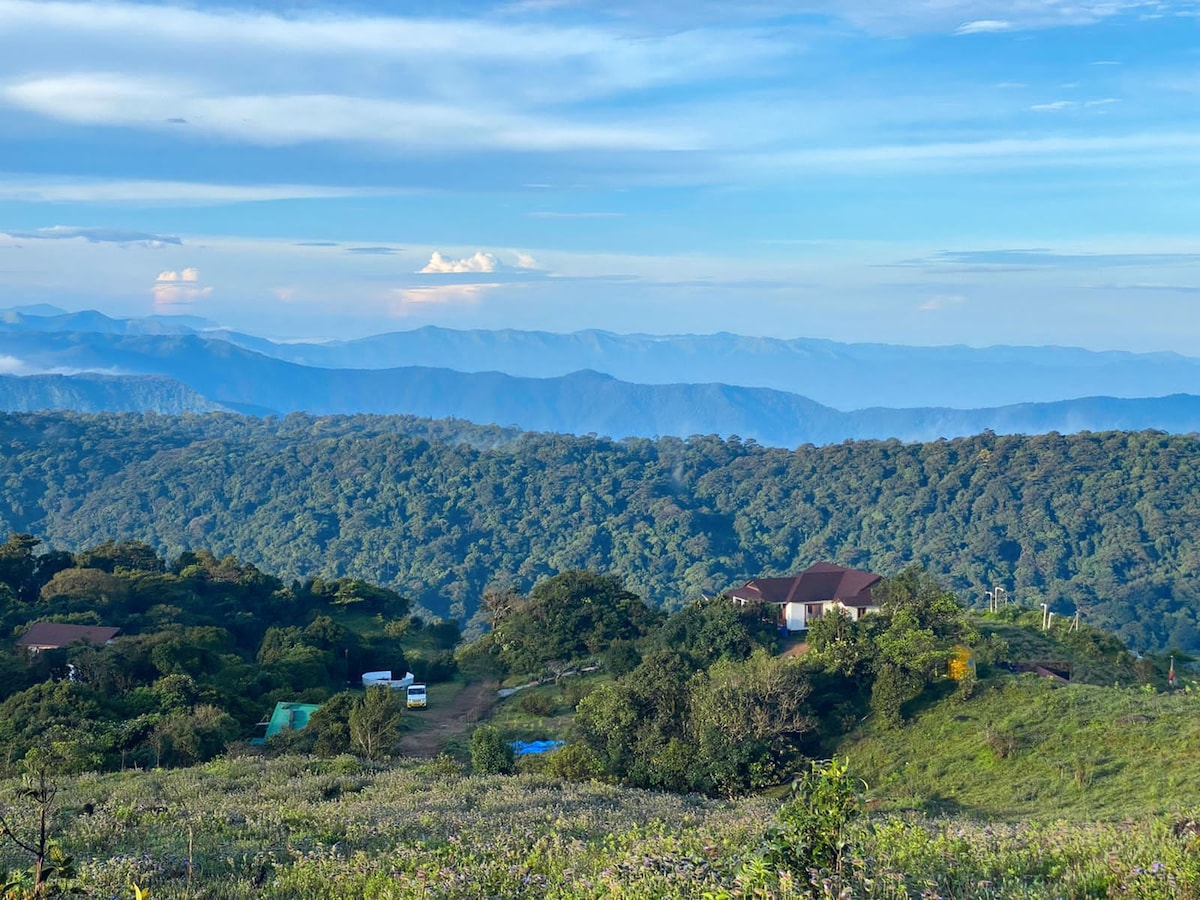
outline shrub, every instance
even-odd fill
[[[811,869],[832,879],[838,892],[846,874],[845,867],[854,846],[853,824],[864,813],[866,784],[850,775],[847,760],[834,759],[824,763],[814,762],[810,771],[794,784],[792,797],[781,806],[774,822],[766,831],[761,857],[774,869],[805,876]]]
[[[512,774],[515,770],[515,756],[512,748],[495,727],[487,725],[476,727],[471,736],[469,746],[473,773],[478,774]]]
[[[518,710],[530,715],[542,717],[553,715],[556,707],[556,703],[553,697],[545,693],[525,691],[518,695],[515,705]]]
[[[603,773],[603,764],[595,752],[586,744],[574,743],[563,746],[547,755],[546,773],[554,777],[574,781],[585,781],[597,778]]]

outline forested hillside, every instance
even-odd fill
[[[434,611],[469,618],[489,584],[527,589],[540,576],[579,567],[611,572],[652,603],[675,606],[757,575],[792,573],[819,559],[891,574],[910,562],[922,563],[969,599],[998,583],[1024,603],[1050,602],[1063,613],[1080,604],[1088,621],[1115,631],[1137,649],[1200,648],[1197,626],[1200,504],[1200,438],[1146,432],[1027,437],[990,435],[922,445],[870,441],[788,451],[711,437],[613,442],[396,417],[248,419],[229,415],[167,417],[122,415],[19,414],[0,417],[0,528],[36,534],[62,550],[88,546],[98,537],[143,540],[170,556],[198,546],[232,554],[282,575],[350,575],[392,585]]]

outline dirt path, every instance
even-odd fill
[[[411,713],[414,719],[419,716],[420,726],[402,737],[399,748],[402,755],[429,758],[437,756],[452,738],[465,736],[480,719],[484,718],[497,699],[497,684],[490,682],[474,682],[465,686],[455,697],[451,703],[441,706],[433,706],[423,711]]]

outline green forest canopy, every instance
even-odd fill
[[[0,530],[38,534],[54,547],[75,550],[102,538],[143,541],[169,557],[200,546],[247,560],[290,579],[312,573],[384,583],[441,615],[470,618],[488,586],[527,591],[540,577],[576,568],[609,572],[653,604],[673,608],[759,575],[793,574],[820,559],[891,574],[914,562],[925,566],[968,600],[999,584],[1023,604],[1049,603],[1064,614],[1078,606],[1091,623],[1114,631],[1136,649],[1199,649],[1197,565],[1200,560],[1200,438],[1150,432],[976,437],[924,444],[877,441],[784,450],[714,436],[614,441],[401,417],[308,417],[85,415],[46,413],[0,416]]]

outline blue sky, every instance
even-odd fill
[[[1200,353],[1200,0],[770,0],[634,3],[623,0],[397,3],[320,0],[192,4],[0,0],[0,306],[45,302],[124,315],[179,312],[278,337],[345,337],[428,325],[667,333],[716,331],[924,344],[1051,344]]]

